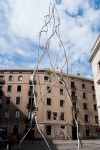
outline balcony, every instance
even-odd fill
[[[31,119],[30,120],[27,116],[25,119],[25,123],[27,123],[30,124],[28,123],[32,120]],[[35,124],[35,119],[33,119],[32,124]]]
[[[29,80],[29,84],[32,85],[32,80]],[[33,84],[36,85],[36,80],[35,81],[34,79]]]
[[[34,96],[33,91],[28,91],[28,95],[30,96]]]
[[[0,84],[5,84],[5,80],[4,79],[0,79]]]
[[[35,104],[32,104],[28,103],[26,108],[28,109],[35,110]]]
[[[71,89],[74,90],[76,90],[76,86],[75,85],[71,85]]]
[[[71,125],[76,125],[74,118],[71,122],[73,124]]]
[[[73,101],[77,101],[77,96],[73,95],[71,95],[71,100]]]

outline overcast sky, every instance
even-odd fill
[[[49,11],[49,6],[50,2],[55,3],[56,8],[57,8],[61,24],[60,25],[60,33],[66,52],[68,60],[69,69],[69,73],[76,74],[78,72],[83,76],[92,77],[92,70],[89,61],[90,56],[90,52],[100,32],[100,0],[44,0],[0,0],[0,68],[34,68],[37,62],[37,54],[38,45],[39,33],[45,22],[45,18],[44,16],[48,15]],[[40,67],[45,68],[50,68],[50,62],[46,56],[45,56],[41,62]],[[50,47],[53,54],[57,54],[59,46],[53,39]],[[64,57],[63,52],[60,55],[59,61],[57,62],[59,66],[63,64],[63,59]],[[43,42],[41,42],[41,54],[43,49]],[[53,60],[54,60],[56,55],[53,55]]]

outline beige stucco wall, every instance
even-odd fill
[[[97,105],[98,109],[99,121],[99,125],[100,123],[100,84],[96,83],[98,82],[99,79],[100,81],[100,69],[98,67],[98,63],[100,60],[100,46],[99,49],[92,61],[92,63],[93,75],[95,87],[96,93]]]

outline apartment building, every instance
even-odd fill
[[[37,112],[37,119],[39,127],[43,133],[47,137],[53,137],[53,139],[68,139],[68,135],[73,139],[77,139],[77,129],[74,120],[72,116],[72,110],[74,109],[75,114],[75,118],[76,118],[79,125],[79,129],[80,135],[82,139],[93,138],[100,138],[100,130],[98,122],[98,116],[96,102],[94,84],[93,80],[88,78],[82,77],[79,75],[68,75],[64,73],[56,72],[56,76],[52,70],[48,69],[40,69],[36,72],[34,82],[34,86],[32,86],[33,78],[33,69],[0,69],[0,128],[4,129],[7,133],[7,134],[11,133],[15,134],[19,133],[19,134],[23,135],[27,132],[31,118],[34,114],[34,109],[36,109],[34,103],[34,96],[35,94],[36,103],[39,101]],[[36,122],[33,121],[32,129],[29,133],[27,138],[35,137],[33,138],[39,138],[41,137],[36,126]]]
[[[100,124],[100,35],[99,35],[91,51],[90,57],[90,61],[92,65],[93,75],[95,87],[96,94],[97,104],[98,113],[99,119],[99,126]]]

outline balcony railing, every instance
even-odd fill
[[[71,89],[76,90],[76,86],[75,85],[71,85]]]
[[[29,109],[35,109],[35,104],[29,104],[28,102],[27,107]]]
[[[37,92],[35,90],[33,95],[33,91],[28,91],[28,95],[30,96],[34,96],[34,93],[36,98],[37,96]]]
[[[30,96],[34,96],[33,91],[28,91],[28,95]]]
[[[30,120],[27,116],[25,119],[25,123],[29,123],[31,120],[31,118]],[[33,119],[32,124],[35,124],[35,119]]]
[[[4,79],[0,79],[0,84],[5,84],[5,80]]]
[[[32,85],[32,80],[29,80],[29,84]],[[36,80],[35,81],[34,79],[33,84],[36,85]]]
[[[73,95],[71,95],[71,100],[73,101],[77,101],[77,96]]]

